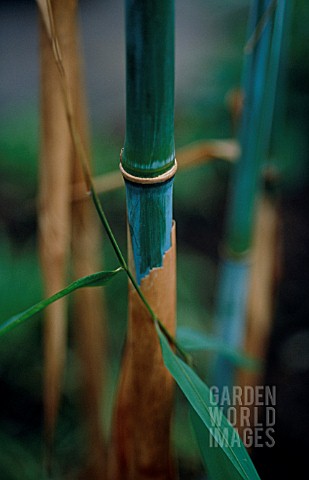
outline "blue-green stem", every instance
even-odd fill
[[[262,33],[256,40],[251,49],[245,51],[245,59],[243,77],[244,103],[243,112],[239,134],[239,141],[241,148],[240,158],[235,167],[231,184],[231,189],[229,207],[227,215],[226,234],[226,249],[237,256],[242,255],[251,248],[256,195],[260,171],[260,160],[257,156],[259,143],[261,139],[262,108],[265,104],[264,100],[272,26],[272,17],[268,17]],[[272,2],[268,0],[258,0],[253,3],[249,25],[249,31],[248,38],[251,38],[266,10]]]
[[[165,173],[172,168],[175,162],[174,131],[174,0],[126,0],[126,131],[124,148],[122,154],[122,165],[124,170],[139,179],[156,177]],[[164,254],[171,246],[173,179],[163,183],[155,183],[146,185],[135,182],[126,181],[128,221],[131,239],[136,279],[138,284],[153,268],[162,266]]]
[[[139,177],[154,177],[167,171],[174,163],[175,152],[174,141],[174,0],[126,0],[126,130],[125,143],[122,158],[123,167],[127,172]]]
[[[179,344],[162,323],[156,315],[149,304],[136,280],[127,263],[115,238],[106,216],[103,209],[100,201],[92,183],[91,179],[87,179],[90,181],[90,188],[92,199],[99,217],[104,228],[107,234],[122,268],[124,269],[133,286],[147,309],[154,324],[158,325],[161,330],[169,341],[177,350],[188,364],[192,363],[191,357],[187,354]]]
[[[244,105],[239,134],[239,141],[241,148],[241,155],[233,173],[230,196],[229,208],[227,213],[225,246],[224,251],[225,257],[220,268],[216,312],[217,330],[221,339],[226,342],[230,347],[241,348],[243,344],[250,268],[249,255],[251,247],[255,213],[255,206],[263,157],[265,153],[265,143],[268,132],[265,127],[270,126],[271,122],[267,115],[272,116],[272,108],[267,104],[270,100],[267,89],[272,88],[267,82],[270,76],[269,54],[272,38],[272,28],[274,12],[274,6],[278,4],[272,0],[256,0],[252,5],[248,30],[248,40],[245,52],[245,57],[243,77]],[[234,380],[234,368],[222,359],[218,359],[215,367],[214,376],[215,383],[221,387],[225,385],[231,387]],[[271,78],[273,82],[276,75]]]

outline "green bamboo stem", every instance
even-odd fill
[[[174,146],[174,127],[173,122],[174,114],[174,1],[138,1],[126,0],[126,133],[122,162],[125,170],[134,175],[144,177],[156,176],[165,172],[174,164],[175,151]]]
[[[125,143],[121,158],[122,166],[126,172],[141,178],[158,176],[170,169],[175,163],[174,130],[174,1],[138,1],[126,0],[126,116],[127,122]],[[170,240],[172,219],[171,196],[172,181],[159,184],[141,185],[126,181],[128,216],[133,252],[147,265],[143,268],[148,272],[155,266],[161,266],[164,252],[170,247]],[[157,249],[157,240],[161,242],[159,265],[154,265],[149,260],[152,250]],[[128,273],[133,285],[140,282],[136,262],[135,264],[136,282],[132,277],[131,272]],[[156,238],[155,230],[159,229],[162,224],[161,238]],[[133,212],[137,205],[140,209],[138,218]],[[139,237],[139,241],[135,252],[135,237]],[[119,258],[123,266],[123,258]]]
[[[174,1],[126,0],[127,117],[126,136],[121,161],[126,186],[129,235],[129,265],[126,269],[130,280],[128,333],[114,415],[108,473],[110,480],[145,480],[151,478],[159,480],[171,480],[175,478],[175,470],[172,459],[170,441],[170,428],[173,398],[173,381],[163,364],[161,349],[156,329],[160,320],[160,328],[171,340],[175,330],[175,236],[172,232],[172,198],[173,178],[160,182],[155,177],[165,174],[175,165],[174,139],[173,135],[174,111]]]
[[[243,344],[247,303],[250,268],[250,259],[248,255],[251,248],[256,206],[256,201],[261,171],[261,166],[266,154],[266,139],[268,132],[265,128],[265,123],[271,124],[272,110],[269,106],[270,97],[266,93],[269,88],[273,91],[273,86],[268,84],[270,68],[269,57],[269,51],[272,39],[272,28],[275,2],[268,0],[257,0],[252,5],[247,44],[245,51],[245,59],[243,79],[243,85],[245,97],[239,135],[241,153],[233,174],[226,223],[226,234],[224,246],[224,253],[225,257],[222,262],[218,287],[218,297],[216,309],[217,328],[222,339],[235,348],[241,348]],[[234,368],[223,359],[219,359],[215,368],[215,382],[220,386],[233,386]],[[272,82],[276,80],[273,75]]]
[[[240,158],[236,165],[231,183],[229,207],[226,223],[226,238],[225,243],[227,251],[237,256],[245,254],[251,247],[256,194],[260,173],[261,157],[258,150],[261,139],[261,134],[263,111],[266,107],[265,103],[266,81],[272,25],[272,17],[267,17],[265,21],[264,29],[251,48],[245,50],[245,59],[243,79],[244,99],[244,104],[239,136],[239,141],[241,148]],[[252,9],[248,36],[250,40],[260,24],[261,19],[271,4],[271,0],[254,1]]]
[[[246,353],[264,361],[267,353],[272,322],[275,305],[276,292],[281,266],[281,257],[282,249],[280,231],[280,217],[278,193],[278,175],[275,163],[277,158],[267,154],[271,148],[271,144],[279,122],[282,126],[283,110],[278,111],[278,105],[283,88],[284,70],[284,61],[287,50],[287,33],[290,14],[291,3],[284,1],[279,2],[275,13],[267,81],[267,88],[265,94],[265,105],[263,116],[258,155],[261,155],[267,166],[265,170],[264,181],[264,188],[259,196],[257,212],[254,230],[252,258],[246,317],[246,329],[244,341],[244,348]],[[238,385],[243,386],[250,385],[254,387],[263,383],[263,372],[252,372],[241,370],[236,374],[236,381]],[[252,419],[255,405],[250,406]],[[239,425],[239,432],[243,430],[244,425]],[[282,127],[281,129],[280,142],[282,138]],[[280,85],[277,84],[280,78]]]
[[[174,130],[174,5],[173,0],[152,2],[127,0],[126,5],[126,130],[125,142],[121,160],[124,171],[140,179],[160,176],[175,165]],[[164,254],[171,247],[172,207],[172,180],[165,183],[146,185],[133,181],[126,181],[128,220],[131,237],[137,283],[154,268],[161,266]]]

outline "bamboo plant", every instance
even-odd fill
[[[263,131],[259,148],[264,163],[263,174],[264,182],[258,200],[255,230],[253,241],[253,258],[248,299],[246,333],[244,343],[245,351],[256,358],[265,359],[274,308],[274,294],[280,273],[281,242],[280,237],[280,217],[278,195],[279,168],[272,159],[270,155],[271,140],[274,136],[277,123],[279,119],[277,110],[280,97],[278,93],[282,92],[282,79],[285,70],[284,59],[286,57],[287,45],[286,39],[290,14],[290,8],[284,0],[278,4],[275,14],[269,59],[269,66],[267,78],[267,88],[265,94],[266,98],[263,119]],[[240,371],[237,377],[237,383],[255,385],[261,381],[261,375],[255,372]]]
[[[248,38],[246,46],[243,79],[244,103],[239,133],[239,140],[241,152],[240,157],[235,167],[232,180],[226,222],[226,229],[223,249],[224,255],[219,276],[216,318],[219,334],[224,341],[232,347],[237,348],[243,347],[250,275],[250,267],[253,229],[255,218],[257,196],[260,186],[261,169],[269,144],[269,131],[272,123],[274,98],[277,79],[277,57],[274,53],[281,40],[273,35],[273,28],[274,16],[278,19],[282,16],[285,2],[280,2],[257,0],[252,5],[248,31]],[[226,386],[231,387],[234,382],[235,368],[224,359],[217,359],[214,374],[214,381],[221,387]]]
[[[174,123],[174,0],[152,2],[126,0],[126,134],[124,148],[121,155],[121,169],[125,181],[127,198],[129,261],[137,282],[149,303],[172,335],[175,330],[175,238],[172,234],[172,200],[173,178],[175,172]],[[112,447],[110,454],[109,479],[147,479],[150,474],[157,479],[171,479],[176,477],[170,450],[170,426],[173,398],[173,387],[170,374],[164,368],[155,327],[136,293],[130,285],[129,300],[129,320],[127,341],[114,417]]]
[[[126,139],[121,167],[127,186],[128,198],[137,208],[128,205],[129,241],[130,266],[126,261],[115,238],[93,185],[86,153],[79,130],[76,112],[72,107],[71,91],[68,87],[66,68],[55,29],[50,29],[52,49],[61,84],[67,120],[71,137],[77,156],[81,163],[87,186],[91,194],[95,208],[114,249],[119,266],[111,271],[94,273],[80,278],[50,297],[15,315],[1,325],[0,335],[6,333],[56,301],[76,290],[86,287],[97,287],[105,284],[121,272],[125,272],[130,280],[129,323],[127,342],[114,420],[109,470],[110,478],[174,478],[175,470],[170,453],[169,433],[173,391],[172,376],[185,395],[193,413],[195,431],[210,474],[215,479],[236,480],[243,479],[258,480],[258,475],[239,437],[222,413],[215,405],[215,400],[207,386],[192,369],[191,360],[181,344],[174,338],[175,290],[175,256],[172,221],[171,212],[171,200],[172,180],[175,170],[173,139],[169,136],[169,147],[160,145],[159,150],[168,154],[161,158],[145,162],[146,171],[128,157],[131,148]],[[131,49],[128,41],[128,67],[137,58],[136,69],[143,58],[141,47],[148,47],[149,60],[160,59],[161,51],[157,52],[155,42],[159,43],[164,30],[170,40],[171,28],[168,32],[164,29],[173,25],[173,2],[153,4],[147,1],[148,8],[143,11],[143,2],[127,2],[128,24],[136,34],[136,40],[145,36],[144,41]],[[152,124],[150,112],[147,107],[152,105],[151,94],[146,82],[136,83],[144,88],[142,98],[145,102],[146,120]],[[171,68],[174,59],[166,55],[173,50],[167,41],[161,48],[166,49],[162,67]],[[149,209],[153,218],[161,221],[159,232],[155,237],[152,223],[147,224]],[[158,70],[153,70],[152,87],[160,85]],[[148,253],[145,246],[151,246],[154,240],[160,242],[160,248]],[[49,9],[48,14],[47,31],[53,24],[53,12]],[[160,35],[147,42],[147,32],[155,33],[158,29]],[[169,85],[168,92],[172,92],[170,76],[166,81]],[[211,438],[217,448],[209,448]],[[141,78],[147,80],[147,73],[141,72]],[[154,132],[161,126],[153,122]],[[140,227],[140,222],[146,231],[143,236]],[[155,104],[159,110],[166,104]],[[165,134],[172,132],[172,128],[166,128]],[[158,27],[163,18],[163,26]],[[153,23],[149,28],[150,18]]]

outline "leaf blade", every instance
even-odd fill
[[[203,445],[210,445],[210,436],[202,421],[198,415],[193,408],[190,408],[190,418],[193,429],[197,442],[203,462],[206,468],[210,475],[211,480],[226,480],[231,478],[231,474],[228,462],[225,461],[224,457],[220,459],[220,456],[215,454],[209,455]],[[243,477],[237,472],[233,472],[233,480],[242,480]],[[212,448],[218,448],[213,446]]]
[[[203,457],[207,459],[207,456],[212,455],[214,451],[228,464],[228,476],[225,476],[224,480],[237,480],[241,479],[252,480],[257,480],[260,478],[246,450],[237,433],[217,406],[214,398],[210,390],[194,371],[178,357],[174,353],[171,349],[164,335],[157,325],[157,331],[159,336],[164,362],[166,367],[169,371],[203,424],[204,432],[207,435],[211,435],[220,448],[213,449],[209,448],[203,452]],[[213,470],[211,474],[213,478],[218,479],[216,468],[217,461],[207,463],[208,468]],[[235,447],[231,442],[235,443],[235,437],[237,440]]]
[[[42,300],[29,308],[13,316],[1,324],[0,329],[0,336],[8,332],[44,309],[51,304],[76,290],[85,287],[95,287],[102,286],[109,282],[115,275],[124,270],[121,266],[115,270],[98,272],[81,278],[73,282],[65,288],[47,298]]]

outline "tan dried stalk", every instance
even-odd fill
[[[74,322],[79,356],[81,361],[82,379],[82,392],[87,436],[88,460],[84,478],[98,480],[105,478],[105,444],[103,439],[101,411],[102,403],[102,391],[104,376],[104,352],[106,351],[104,343],[104,315],[102,291],[97,289],[85,289],[75,293],[74,312]],[[74,274],[76,278],[85,276],[101,269],[101,248],[99,223],[89,196],[86,201],[72,203],[72,255]],[[72,35],[75,40],[74,50],[71,54],[71,59],[74,64],[72,72],[68,72],[68,80],[72,87],[72,100],[76,124],[84,149],[87,153],[87,158],[90,158],[90,150],[85,110],[84,91],[81,79],[81,68],[79,58],[79,50],[77,42],[76,21],[72,27]],[[74,162],[72,183],[84,184],[84,193],[87,189],[82,169],[78,158],[76,156]]]
[[[72,111],[79,129],[81,141],[85,150],[89,149],[77,36],[77,25],[76,18],[77,0],[53,0],[52,2],[40,0],[38,2],[44,25],[41,28],[43,52],[43,97],[44,123],[48,123],[44,129],[43,158],[48,167],[42,168],[42,185],[40,199],[40,213],[42,256],[45,271],[46,283],[49,287],[55,275],[58,282],[53,281],[53,289],[46,292],[51,294],[63,287],[67,264],[67,253],[72,233],[73,265],[76,277],[84,276],[98,270],[99,254],[99,236],[98,225],[88,202],[84,202],[71,204],[71,184],[76,182],[81,184],[83,176],[72,143],[67,121],[68,113],[59,71],[62,65],[55,62],[55,47],[57,55],[66,66],[67,84]],[[105,476],[104,446],[100,413],[103,376],[103,317],[102,300],[100,292],[93,290],[82,291],[76,296],[75,315],[76,334],[82,369],[82,381],[89,447],[86,478],[101,479]],[[46,329],[46,372],[45,389],[46,429],[48,442],[51,446],[54,433],[60,394],[65,347],[65,311],[64,306],[60,301],[50,313]],[[48,243],[55,228],[59,237],[57,249]],[[57,253],[62,262],[57,262]],[[54,201],[50,202],[51,195]]]
[[[280,222],[277,203],[265,195],[259,202],[257,218],[257,223],[254,240],[254,248],[251,281],[248,302],[248,312],[247,331],[245,343],[246,352],[256,358],[264,360],[265,358],[274,307],[275,289],[278,279],[278,275],[280,248],[280,241],[279,236],[280,226]],[[247,371],[245,375],[245,383],[253,385],[259,383],[259,376],[255,373]]]
[[[246,332],[244,344],[244,350],[246,354],[263,362],[265,361],[274,311],[275,292],[278,281],[280,262],[281,245],[280,240],[280,220],[277,202],[265,194],[258,202],[256,225],[254,235],[250,286],[248,299]],[[263,385],[263,372],[256,372],[248,370],[241,370],[238,374],[236,383],[241,386],[252,386]],[[239,424],[239,430],[241,430],[243,426]],[[250,418],[254,418],[253,413]],[[250,406],[253,410],[254,405]]]
[[[71,176],[72,144],[66,118],[61,89],[59,85],[59,78],[48,36],[42,21],[40,27],[41,49],[41,115],[42,119],[39,209],[39,236],[40,254],[44,281],[45,295],[49,296],[66,286],[66,278],[68,254],[71,237],[71,226],[70,189]],[[44,347],[45,352],[44,373],[44,407],[45,429],[47,445],[50,451],[53,440],[60,398],[66,347],[66,301],[62,300],[48,307],[45,316]],[[65,3],[58,0],[54,2],[55,16],[58,20],[59,37],[63,45],[67,46],[68,41],[63,10]]]

